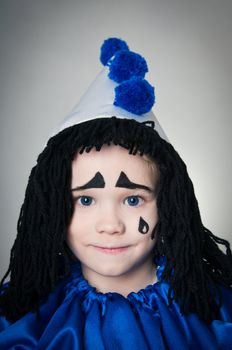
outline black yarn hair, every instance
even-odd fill
[[[114,144],[126,148],[130,154],[148,155],[158,165],[160,176],[157,198],[158,220],[155,230],[156,243],[154,252],[154,256],[166,256],[166,264],[162,278],[169,283],[169,304],[174,300],[178,302],[183,314],[195,313],[207,323],[219,317],[220,299],[220,286],[231,287],[232,283],[232,257],[229,243],[224,239],[214,236],[202,223],[199,210],[192,183],[188,175],[186,167],[178,154],[170,144],[162,139],[153,128],[145,123],[139,123],[134,120],[112,118],[98,119],[86,122],[66,129],[50,139],[45,149],[38,157],[37,165],[32,169],[26,191],[17,226],[18,233],[11,251],[9,267],[1,282],[0,311],[9,321],[14,322],[30,311],[38,313],[41,303],[45,302],[50,292],[54,290],[58,283],[70,274],[71,263],[76,259],[67,246],[66,241],[66,231],[71,219],[73,211],[73,205],[71,193],[71,164],[77,153],[89,152],[94,147],[98,152],[104,144]],[[7,276],[11,276],[9,282],[4,284]],[[223,250],[219,250],[219,244],[223,246]]]

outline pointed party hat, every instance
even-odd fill
[[[78,103],[53,133],[53,135],[71,126],[95,119],[102,118],[107,118],[114,117],[122,119],[133,119],[140,122],[151,124],[163,139],[168,140],[164,132],[152,111],[152,107],[155,102],[155,96],[154,89],[144,77],[148,70],[147,64],[144,58],[137,53],[130,51],[126,42],[117,38],[110,38],[105,40],[101,48],[100,60],[104,67]]]

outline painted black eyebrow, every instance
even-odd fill
[[[71,189],[71,191],[83,190],[93,188],[104,188],[105,186],[104,178],[100,172],[97,172],[93,178],[88,182],[84,185],[75,187],[74,189]]]
[[[150,192],[152,192],[154,191],[150,188],[144,185],[138,184],[131,182],[127,176],[124,172],[121,172],[119,177],[116,183],[115,187],[127,188],[130,189],[142,189],[146,190]]]

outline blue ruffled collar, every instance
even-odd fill
[[[95,287],[91,286],[88,282],[84,277],[81,270],[81,266],[79,262],[74,264],[72,267],[72,272],[70,281],[66,284],[65,289],[65,299],[68,299],[77,295],[82,298],[82,306],[84,311],[88,312],[94,302],[97,302],[100,306],[103,315],[104,315],[106,307],[107,302],[110,301],[123,298],[133,303],[136,301],[144,305],[147,305],[150,309],[150,297],[161,282],[162,278],[162,274],[165,266],[166,257],[161,257],[155,261],[157,281],[152,285],[148,285],[142,289],[137,292],[133,292],[129,293],[126,297],[116,292],[110,292],[104,293],[97,291]]]

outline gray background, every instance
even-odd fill
[[[1,124],[0,147],[1,176],[0,187],[0,277],[4,273],[8,265],[10,250],[16,235],[16,224],[29,173],[52,130],[65,116],[77,102],[101,68],[99,61],[99,48],[104,39],[111,36],[120,37],[127,41],[131,49],[140,53],[146,58],[150,69],[147,79],[155,86],[157,101],[154,111],[171,142],[185,161],[194,184],[204,224],[217,235],[225,237],[231,241],[231,209],[232,187],[231,133],[232,129],[231,111],[232,13],[232,0],[128,0],[106,1],[86,0],[82,1],[66,0],[0,0],[0,100]]]

